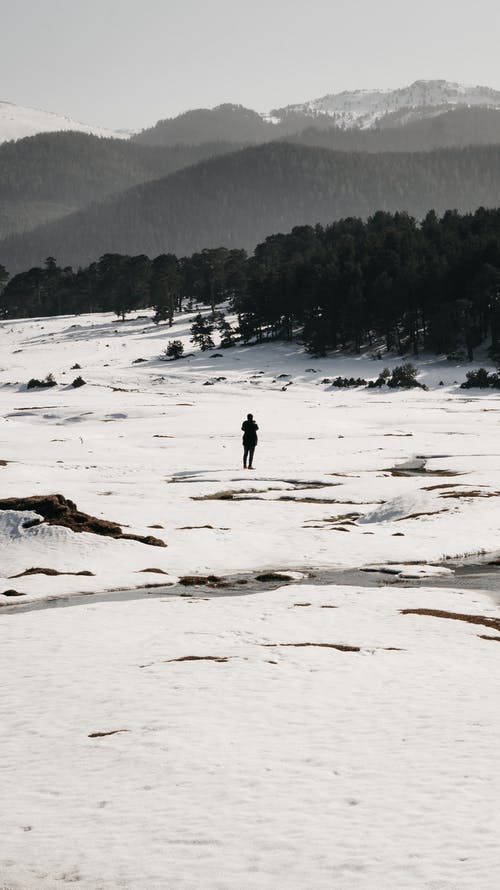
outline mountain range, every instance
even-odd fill
[[[327,115],[337,126],[348,127],[367,128],[377,126],[393,126],[396,121],[403,123],[429,116],[457,106],[500,108],[500,91],[481,86],[467,86],[442,80],[418,80],[409,86],[392,90],[356,90],[327,95],[319,99],[274,110],[270,113],[273,119],[282,122],[286,120],[289,115],[306,114],[313,117]]]
[[[54,254],[63,264],[88,262],[107,251],[157,254],[162,251],[187,252],[218,244],[250,248],[268,234],[304,223],[327,222],[345,215],[366,215],[378,209],[402,210],[418,216],[432,208],[469,210],[499,204],[498,151],[479,146],[500,146],[500,92],[484,87],[467,87],[442,81],[418,81],[404,89],[344,92],[262,114],[233,104],[189,111],[124,139],[124,133],[111,136],[55,115],[33,116],[27,123],[55,128],[62,120],[65,132],[48,132],[0,144],[0,261],[10,272]],[[0,105],[0,142],[6,131],[2,129],[7,102]],[[17,106],[9,106],[11,117],[15,118]],[[31,109],[20,109],[20,120]]]
[[[235,142],[252,142],[272,140],[296,133],[311,125],[347,129],[390,128],[439,114],[457,107],[500,109],[500,91],[484,86],[467,86],[442,80],[419,80],[406,87],[390,90],[358,90],[327,94],[320,98],[275,109],[263,114],[234,104],[224,104],[212,109],[201,108],[188,111],[175,117],[161,120],[154,125],[139,132],[109,129],[78,122],[65,115],[17,105],[9,102],[0,102],[0,143],[42,133],[68,130],[121,139],[131,138],[144,144],[196,144],[218,140],[229,140]]]

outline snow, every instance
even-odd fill
[[[401,358],[360,356],[313,359],[293,343],[197,352],[188,341],[192,316],[186,312],[171,328],[153,325],[148,314],[120,322],[110,315],[0,321],[0,475],[3,498],[60,493],[91,515],[120,523],[126,532],[164,538],[167,549],[73,531],[41,522],[33,512],[0,511],[0,592],[13,588],[25,596],[0,598],[2,844],[0,854],[1,890],[51,890],[76,884],[83,890],[235,890],[353,890],[495,890],[498,882],[499,782],[496,760],[500,739],[498,634],[488,626],[401,610],[427,609],[498,619],[498,594],[454,587],[454,567],[442,561],[498,553],[500,520],[499,393],[458,389],[466,371],[477,366],[424,357],[414,360],[429,391],[339,390],[322,381],[339,376],[376,378],[381,367],[399,365]],[[246,575],[249,584],[182,596],[166,585],[186,574]],[[380,586],[320,584],[322,572],[340,567],[380,571]],[[241,421],[250,410],[260,425],[254,472],[241,469]],[[160,360],[168,339],[181,339],[192,356],[173,363]],[[51,389],[26,391],[26,381],[52,372],[59,385]],[[94,573],[89,576],[18,575],[32,567]],[[263,570],[290,578],[269,591],[253,579]],[[166,582],[125,599],[108,591]],[[69,384],[80,374],[88,383],[77,390]]]
[[[437,106],[444,110],[456,106],[480,106],[500,109],[500,92],[484,86],[468,86],[443,80],[419,80],[406,87],[390,90],[355,90],[332,94],[301,104],[291,105],[275,113],[281,119],[285,113],[328,114],[334,119],[335,125],[347,128],[353,127],[368,128],[375,126],[380,119],[386,115],[410,109],[403,122],[435,115]]]
[[[427,607],[495,614],[487,596],[427,590],[286,587],[273,593],[207,600],[157,598],[139,602],[90,605],[3,617],[1,653],[8,668],[2,672],[2,847],[0,870],[9,890],[45,889],[77,883],[82,890],[138,888],[273,890],[277,887],[350,890],[444,888],[495,890],[499,871],[497,747],[500,741],[497,701],[499,673],[497,643],[480,639],[478,626],[425,616],[400,615],[402,607]],[[360,652],[282,644],[326,643],[360,647]],[[189,656],[227,658],[228,662],[174,660]],[[89,739],[96,732],[117,734]]]
[[[68,116],[36,108],[26,107],[7,102],[0,102],[0,143],[11,140],[15,140],[46,132],[69,131],[76,131],[99,136],[126,139],[130,138],[131,134],[125,131],[119,131],[93,126],[76,121]]]

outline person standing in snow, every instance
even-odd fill
[[[253,459],[254,453],[258,440],[257,434],[258,426],[254,420],[253,415],[249,413],[241,428],[243,432],[243,447],[244,451],[243,460],[243,468],[247,468],[247,459],[248,461],[248,469],[253,469]]]

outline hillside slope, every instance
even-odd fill
[[[251,247],[268,235],[307,223],[325,223],[347,216],[365,217],[377,210],[402,211],[421,217],[432,207],[439,212],[451,207],[465,212],[480,206],[500,206],[500,146],[442,150],[430,153],[345,154],[287,143],[270,143],[207,161],[135,188],[26,234],[0,241],[0,260],[10,272],[42,262],[50,254],[63,264],[85,264],[108,252],[156,255],[168,251],[181,255],[212,246]]]
[[[133,185],[151,180],[198,162],[207,157],[234,150],[234,146],[222,142],[200,146],[153,147],[120,140],[73,132],[43,134],[0,145],[0,237],[31,229],[38,225],[58,218],[111,194],[121,192]]]
[[[441,79],[427,80],[420,79],[405,87],[391,90],[356,90],[326,95],[308,102],[290,105],[280,109],[274,109],[271,113],[273,118],[283,122],[291,115],[329,115],[338,126],[361,128],[373,127],[389,115],[402,114],[407,121],[430,116],[438,109],[446,110],[455,106],[500,108],[500,91],[484,86],[469,86]]]
[[[423,118],[402,122],[398,114],[388,115],[375,128],[365,129],[330,127],[309,127],[299,134],[290,137],[291,141],[343,151],[366,151],[370,152],[399,151],[428,151],[441,148],[463,147],[477,145],[500,144],[500,109],[477,107],[457,107]]]
[[[21,106],[13,103],[2,101],[0,105],[0,143],[11,140],[15,140],[46,132],[73,131],[126,140],[130,137],[129,133],[86,124],[74,120],[67,115],[51,112],[36,108]]]

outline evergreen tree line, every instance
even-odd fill
[[[176,313],[199,304],[209,307],[226,345],[231,345],[237,338],[247,343],[269,339],[302,340],[311,354],[322,355],[333,349],[360,350],[365,347],[417,354],[422,348],[439,354],[465,353],[472,360],[476,346],[490,342],[494,356],[500,354],[500,210],[478,209],[473,215],[449,211],[440,218],[432,211],[419,223],[405,213],[378,212],[366,221],[349,217],[327,226],[300,226],[288,233],[267,237],[249,257],[243,250],[206,249],[185,258],[166,253],[154,258],[108,254],[83,269],[61,268],[51,256],[42,267],[34,267],[9,279],[0,266],[0,315],[5,318],[112,311],[123,318],[133,310],[154,308],[156,321],[172,325]],[[239,321],[233,328],[215,312],[225,302]]]

